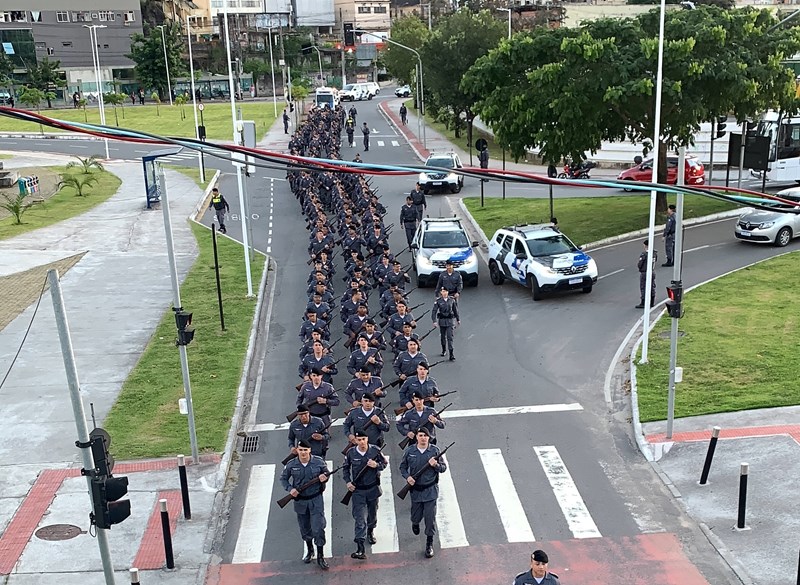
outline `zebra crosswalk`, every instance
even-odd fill
[[[493,514],[498,518],[507,543],[535,542],[537,523],[554,522],[554,512],[540,513],[539,506],[545,505],[541,486],[549,485],[563,519],[573,539],[598,538],[602,536],[579,490],[556,447],[551,445],[527,447],[528,460],[521,465],[509,466],[500,447],[482,448],[466,454],[466,460],[476,459],[477,465],[454,469],[451,459],[447,457],[448,471],[440,476],[437,521],[439,546],[443,549],[470,547],[470,541],[465,524],[465,514]],[[291,539],[297,530],[287,514],[271,522],[270,516],[276,512],[274,502],[284,494],[277,479],[282,467],[274,464],[252,465],[247,481],[243,513],[230,563],[262,563],[267,539]],[[398,516],[406,525],[409,503],[395,498],[395,493],[403,481],[397,470],[397,460],[393,457],[381,475],[382,493],[378,508],[377,543],[371,547],[371,554],[399,553],[403,543],[398,530]],[[324,493],[326,520],[326,556],[344,552],[333,549],[331,533],[348,534],[352,531],[352,519],[345,513],[335,508],[334,492],[343,490],[341,483],[334,478]],[[477,482],[473,470],[482,468],[487,480],[490,493],[480,498],[481,510],[474,509],[474,493],[467,493]],[[532,470],[540,477],[531,483],[526,474]],[[459,466],[465,466],[463,453],[459,460]],[[333,462],[327,461],[329,468],[333,469]],[[519,476],[524,467],[525,477]],[[298,557],[303,555],[298,546]],[[531,512],[533,500],[536,504]]]

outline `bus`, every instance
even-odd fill
[[[756,135],[769,137],[770,141],[769,159],[769,167],[766,173],[766,179],[777,183],[796,182],[800,185],[800,117],[790,117],[774,111],[769,111],[763,115],[756,128]],[[761,176],[761,171],[750,171],[755,175]]]
[[[328,87],[324,87],[317,88],[315,92],[315,105],[318,107],[326,107],[332,110],[337,106],[339,101],[337,91],[335,88]]]

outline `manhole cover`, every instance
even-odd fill
[[[672,332],[668,331],[664,331],[659,333],[658,332],[658,336],[662,338],[669,339]],[[678,337],[683,337],[687,334],[683,331],[678,330]]]
[[[78,526],[66,524],[55,524],[40,528],[35,532],[35,536],[42,540],[49,541],[61,541],[74,538],[83,533],[83,532]]]
[[[242,453],[253,453],[257,451],[258,443],[258,435],[249,435],[244,437],[242,448]]]

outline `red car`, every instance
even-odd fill
[[[653,175],[652,171],[653,159],[651,158],[642,161],[641,157],[635,157],[636,165],[620,173],[617,178],[618,180],[627,181],[653,182]],[[697,158],[693,156],[687,156],[685,160],[685,185],[703,185],[705,181],[704,176],[704,167],[701,161]],[[677,180],[678,160],[677,156],[671,155],[667,157],[667,184],[676,184]],[[624,188],[625,191],[633,191],[629,188]]]

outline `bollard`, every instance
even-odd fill
[[[177,456],[179,474],[182,498],[184,517],[187,520],[191,520],[191,511],[188,486],[187,474],[184,455],[181,454]]]
[[[721,429],[719,426],[714,426],[712,430],[712,436],[708,448],[699,484],[702,485],[706,485],[716,446]]]
[[[139,572],[138,568],[131,568],[129,569],[130,577],[130,581],[131,585],[140,585],[139,576]]]
[[[163,535],[167,569],[175,569],[171,536],[169,517],[167,509],[167,499],[160,499],[159,501],[161,514],[162,530]]]
[[[800,553],[798,556],[798,562],[797,581],[797,585],[800,585]]]
[[[749,464],[742,462],[740,466],[739,498],[738,503],[738,510],[737,529],[745,529],[745,511],[746,507],[747,485],[749,469]]]

